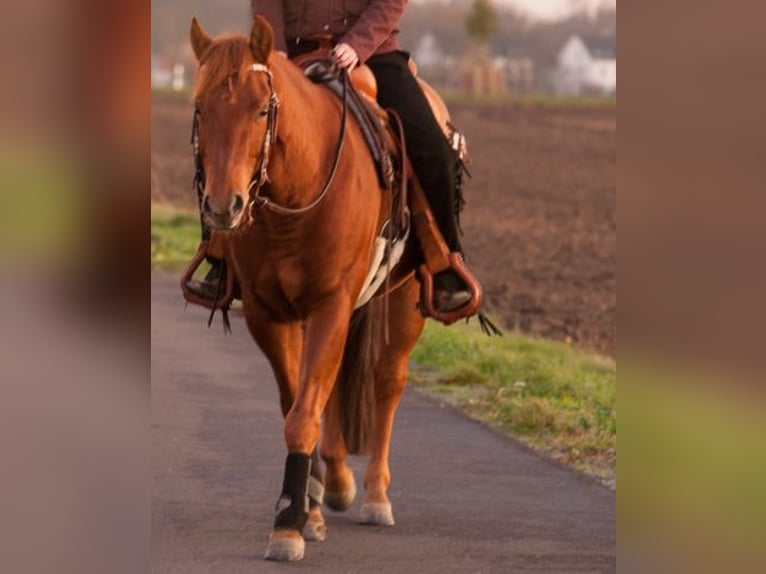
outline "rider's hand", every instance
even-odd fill
[[[345,43],[342,43],[335,46],[332,53],[334,62],[341,68],[347,68],[350,72],[359,62],[359,58],[355,50],[349,45]]]

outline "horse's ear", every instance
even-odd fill
[[[251,32],[250,45],[251,50],[256,61],[266,63],[273,48],[273,31],[267,20],[260,15],[256,15],[254,19],[253,27]]]
[[[212,42],[212,40],[203,30],[196,17],[193,17],[191,25],[190,35],[191,45],[196,58],[199,62],[203,55]]]

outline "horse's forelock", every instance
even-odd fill
[[[237,73],[242,77],[246,68],[251,65],[254,60],[248,41],[242,36],[234,36],[215,40],[204,54],[200,63],[200,72],[195,93],[196,98],[204,97],[213,87],[218,86],[225,82],[232,74]]]

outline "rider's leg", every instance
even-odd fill
[[[372,70],[378,83],[378,101],[385,108],[394,109],[402,119],[409,158],[423,188],[447,246],[452,252],[462,252],[455,215],[456,171],[457,158],[435,118],[418,82],[409,69],[409,56],[403,52],[392,52],[374,56],[366,62]],[[470,294],[460,279],[453,272],[446,272],[435,276],[435,289],[444,293],[440,307],[445,311],[457,308],[470,301]]]
[[[400,51],[371,57],[367,63],[375,75],[378,85],[378,101],[385,108],[394,109],[401,118],[404,128],[408,154],[413,167],[422,185],[446,243],[451,251],[461,250],[454,212],[456,177],[455,171],[457,159],[435,118],[417,80],[408,68],[408,56]]]

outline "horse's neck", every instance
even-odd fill
[[[331,93],[313,84],[288,62],[282,62],[274,68],[275,88],[282,102],[279,110],[276,140],[269,169],[270,181],[268,193],[272,201],[294,207],[308,204],[324,186],[323,175],[329,171],[333,153],[340,113]]]

